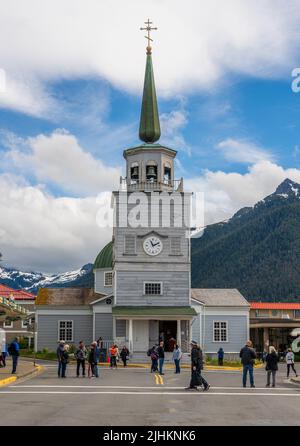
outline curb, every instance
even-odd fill
[[[6,386],[11,384],[16,381],[19,380],[32,376],[35,376],[40,374],[44,371],[44,367],[39,365],[36,365],[34,369],[31,371],[24,374],[20,376],[13,376],[0,380],[0,387]]]
[[[0,380],[0,387],[8,385],[17,380],[17,377],[15,376],[11,376],[13,377],[10,377]]]

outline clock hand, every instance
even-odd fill
[[[160,242],[157,242],[157,243],[153,245],[152,243],[153,248],[154,247],[160,244]]]

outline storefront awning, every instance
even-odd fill
[[[194,308],[186,306],[178,307],[150,306],[116,306],[112,308],[112,314],[115,316],[133,317],[134,316],[157,316],[155,317],[161,316],[192,317],[197,315],[197,314]]]

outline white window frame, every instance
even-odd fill
[[[29,321],[28,325],[25,325],[24,324],[24,323],[25,322],[23,318],[22,321],[21,325],[22,329],[27,329],[28,326],[29,324],[30,326],[31,321]]]
[[[62,319],[64,320],[58,320],[58,342],[62,340],[63,340],[67,343],[70,342],[74,342],[74,321],[72,320],[66,320]],[[72,339],[70,339],[60,338],[60,330],[61,330],[60,326],[61,322],[68,323],[66,322],[71,322],[72,324]],[[66,331],[66,326],[65,329]]]
[[[7,325],[7,321],[4,321],[3,326],[3,328],[13,328],[13,321],[10,321],[10,323],[11,324]]]
[[[220,320],[214,320],[213,323],[213,343],[227,343],[229,342],[228,329],[228,321]],[[221,340],[221,330],[225,330],[221,327],[222,322],[226,324],[226,341]],[[220,340],[215,340],[215,331],[218,330],[220,335]],[[218,329],[215,328],[215,323],[219,323],[220,325]]]
[[[112,287],[113,283],[113,272],[112,270],[110,271],[105,271],[104,274],[104,287]],[[106,280],[106,276],[107,274],[111,274],[111,283],[109,284],[107,284]]]
[[[148,296],[159,296],[163,295],[163,282],[159,281],[144,281],[143,284],[143,295]],[[160,286],[160,294],[147,294],[146,291],[146,284],[159,284]]]

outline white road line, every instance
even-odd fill
[[[239,397],[248,396],[263,396],[296,397],[300,397],[300,393],[295,394],[289,393],[260,393],[246,392],[248,393],[240,392],[197,392],[193,391],[177,392],[167,392],[163,391],[149,392],[118,391],[93,391],[95,392],[87,391],[23,391],[0,391],[0,394],[12,395],[19,394],[26,394],[33,395],[37,394],[58,395],[62,394],[65,395],[81,395],[85,394],[90,395],[100,395],[107,394],[114,395],[112,394],[121,395],[147,395],[151,396],[162,395],[184,395],[213,396],[241,396]]]
[[[76,385],[61,385],[12,385],[8,387],[11,388],[54,388],[74,388],[87,389],[85,388],[103,389],[107,388],[108,389],[158,389],[158,386],[123,386],[101,385],[82,385],[84,386]],[[277,391],[282,390],[289,391],[293,391],[297,390],[293,387],[289,388],[282,387],[270,388],[261,387],[257,387],[252,390],[252,392],[259,390],[263,390],[268,392],[271,391]],[[245,391],[240,387],[234,387],[226,386],[228,387],[215,386],[211,386],[212,390],[216,389],[223,390],[236,390]],[[164,389],[182,390],[184,386],[164,386]]]

